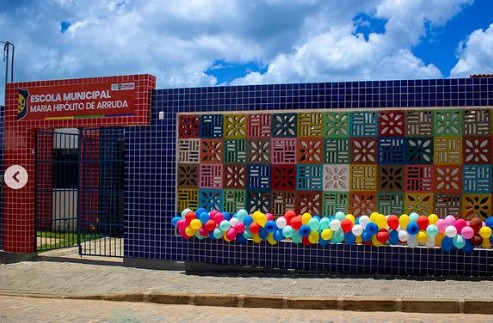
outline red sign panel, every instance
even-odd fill
[[[95,118],[111,116],[121,116],[126,115],[131,116],[135,114],[136,83],[131,81],[127,82],[113,82],[109,81],[100,83],[56,85],[31,87],[22,87],[18,89],[18,109],[17,120],[43,120],[64,119]]]

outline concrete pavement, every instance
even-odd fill
[[[55,257],[38,257],[32,261],[0,265],[0,296],[13,296],[127,301],[172,304],[180,304],[256,308],[331,309],[365,311],[394,311],[428,313],[460,313],[493,314],[493,280],[473,278],[449,279],[437,277],[358,276],[337,274],[267,274],[261,273],[239,274],[213,274],[209,273],[189,274],[181,270],[150,270],[123,266],[121,259],[84,257],[82,261],[73,255],[59,255]]]

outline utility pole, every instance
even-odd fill
[[[14,68],[14,54],[15,48],[13,44],[11,42],[7,41],[0,41],[0,43],[4,45],[4,61],[6,62],[5,69],[5,84],[7,84],[9,79],[9,68],[10,70],[10,80],[11,84],[13,82]],[[11,53],[10,51],[11,48]]]

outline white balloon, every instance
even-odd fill
[[[409,236],[408,232],[404,230],[400,230],[399,232],[398,230],[398,237],[401,242],[405,242],[409,240]]]
[[[352,233],[356,236],[360,236],[363,232],[363,227],[359,224],[355,224],[352,229]]]
[[[427,240],[425,244],[427,248],[434,248],[436,245],[436,240],[435,236],[428,236]]]
[[[365,229],[367,224],[370,222],[370,218],[366,215],[364,215],[359,217],[359,223],[363,228],[364,229]]]
[[[445,235],[448,237],[452,238],[456,236],[457,234],[457,228],[455,226],[451,225],[450,225],[446,227],[445,231]]]
[[[231,218],[229,221],[231,226],[233,226],[240,221],[236,218]]]
[[[337,231],[339,228],[340,230],[341,224],[340,220],[336,219],[333,219],[330,223],[330,227],[333,231]]]
[[[276,224],[279,229],[283,229],[287,225],[287,221],[284,217],[280,217],[276,220]]]
[[[413,235],[415,236],[409,236],[409,238],[407,242],[407,244],[410,248],[414,248],[418,246],[418,244],[417,235]]]

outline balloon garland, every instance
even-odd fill
[[[198,239],[222,239],[228,242],[244,243],[248,240],[258,243],[266,241],[273,246],[280,241],[289,241],[306,245],[318,244],[322,245],[342,243],[372,245],[378,247],[385,245],[403,245],[413,248],[420,246],[430,248],[440,248],[446,252],[456,249],[469,253],[475,248],[491,248],[493,241],[492,231],[493,227],[493,216],[487,218],[485,222],[476,217],[469,221],[449,215],[441,220],[436,214],[422,215],[415,213],[396,215],[384,215],[374,211],[370,216],[364,215],[358,217],[338,211],[334,216],[324,217],[307,213],[299,215],[292,210],[288,210],[276,220],[272,214],[258,211],[250,214],[242,208],[232,215],[227,212],[222,212],[215,210],[209,211],[201,207],[194,211],[190,209],[183,210],[180,216],[173,217],[172,224],[178,231],[179,235],[185,239],[190,239],[194,237]]]

